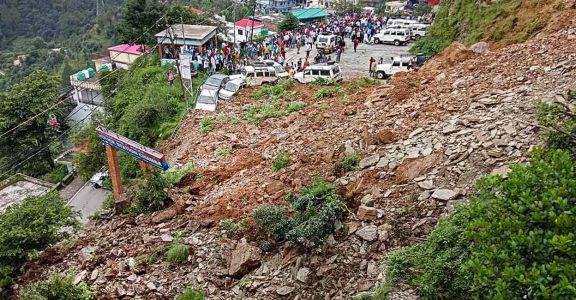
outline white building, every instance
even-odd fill
[[[264,25],[260,22],[248,19],[243,19],[234,23],[228,33],[230,37],[234,40],[235,38],[236,43],[246,42],[250,40],[251,34],[254,38],[261,35],[263,30],[265,29]]]

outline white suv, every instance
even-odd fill
[[[305,68],[303,72],[299,72],[294,75],[294,79],[301,83],[308,83],[316,81],[319,77],[329,81],[338,81],[342,79],[342,75],[341,70],[338,64],[332,62],[328,62],[330,63],[316,64],[312,65]]]
[[[388,28],[390,29],[385,29],[378,33],[373,36],[371,41],[375,44],[384,43],[391,43],[397,46],[406,45],[410,41],[411,35],[410,29],[406,28]]]

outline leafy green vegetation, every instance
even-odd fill
[[[53,170],[48,173],[43,175],[41,178],[42,179],[52,183],[61,183],[64,178],[64,177],[68,175],[67,167],[64,165],[56,165]]]
[[[4,93],[0,92],[0,132],[7,132],[26,121],[30,121],[3,137],[0,141],[0,173],[11,171],[15,163],[24,160],[33,154],[39,152],[17,168],[29,176],[39,177],[50,172],[54,169],[53,155],[58,153],[52,153],[50,147],[43,149],[38,145],[43,146],[60,134],[47,124],[47,118],[32,118],[40,112],[53,105],[58,96],[59,90],[59,81],[57,77],[49,76],[46,71],[37,70],[14,86],[9,91]],[[55,106],[51,111],[59,119],[65,115],[65,105]],[[62,129],[66,129],[64,124]]]
[[[165,207],[168,197],[167,189],[169,188],[169,184],[164,176],[161,175],[156,171],[144,179],[135,179],[132,185],[127,189],[126,194],[131,203],[126,212],[135,215],[142,213],[157,211]]]
[[[343,174],[356,169],[361,158],[359,154],[357,153],[352,153],[346,155],[342,162],[336,163],[334,167],[333,174],[335,176],[342,176]]]
[[[193,163],[192,164],[191,162],[186,164],[179,168],[172,168],[167,170],[163,175],[164,176],[169,187],[174,187],[178,185],[182,179],[183,178],[187,175],[195,171],[195,167]]]
[[[229,155],[233,151],[232,147],[228,147],[230,146],[226,147],[225,147],[217,149],[214,153],[214,156],[217,157],[225,156]]]
[[[285,16],[284,20],[281,21],[278,25],[278,30],[283,31],[290,31],[298,28],[300,22],[298,18],[291,13],[287,13]]]
[[[286,151],[280,151],[272,162],[272,169],[275,173],[276,172],[288,166],[290,158],[288,152]]]
[[[335,81],[330,79],[326,79],[322,77],[318,77],[313,83],[313,84],[321,86],[337,86],[339,85],[338,82]]]
[[[290,94],[286,91],[288,91],[295,81],[292,79],[287,79],[289,80],[284,80],[274,85],[266,85],[261,88],[252,94],[256,100],[261,100],[267,97],[268,99],[272,98],[276,96],[284,96]]]
[[[324,87],[319,90],[314,94],[314,98],[318,99],[322,99],[327,97],[330,98],[335,96],[336,95],[344,96],[345,94],[344,90],[339,86],[338,86],[334,88],[330,88]]]
[[[308,105],[304,102],[300,101],[292,101],[288,103],[287,110],[288,113],[296,112],[302,109]]]
[[[185,262],[188,260],[188,256],[190,255],[190,251],[188,246],[179,242],[174,242],[176,243],[171,244],[166,252],[166,259],[168,262],[177,264]]]
[[[58,192],[54,191],[41,196],[27,198],[20,204],[14,204],[0,214],[0,289],[7,288],[15,277],[20,274],[22,266],[30,256],[67,237],[59,231],[65,226],[78,226],[77,215],[65,202]]]
[[[175,299],[176,300],[204,300],[205,298],[205,293],[197,291],[191,288],[185,288],[182,293],[178,295]]]
[[[296,213],[292,216],[287,214],[287,209],[281,206],[267,205],[260,206],[253,211],[253,215],[257,228],[268,236],[278,241],[287,241],[291,243],[304,246],[308,248],[315,248],[323,245],[329,235],[333,233],[335,229],[334,225],[336,221],[341,221],[345,218],[346,212],[346,207],[343,198],[337,194],[334,185],[326,183],[322,178],[316,177],[311,184],[303,188],[299,194],[289,194],[286,199]]]
[[[205,134],[211,130],[214,125],[214,121],[213,121],[210,119],[205,117],[201,119],[200,124],[200,130],[199,128],[200,133],[204,135]]]
[[[410,51],[415,52],[421,52],[430,57],[440,52],[448,46],[452,41],[457,40],[469,46],[482,40],[493,41],[503,44],[517,43],[522,42],[532,37],[540,31],[553,17],[549,14],[541,12],[551,6],[553,2],[539,1],[533,1],[525,2],[518,0],[507,1],[501,0],[488,3],[469,0],[447,0],[442,2],[440,9],[432,26],[425,37],[416,43]]]
[[[232,237],[236,235],[241,231],[245,229],[247,225],[245,219],[239,220],[241,221],[236,222],[232,219],[224,219],[220,221],[220,225],[225,232],[228,237]]]
[[[62,278],[56,274],[52,274],[48,280],[33,283],[23,287],[19,293],[19,299],[26,300],[52,299],[65,300],[89,300],[96,299],[95,293],[92,291],[86,283],[82,282],[78,284],[74,284],[74,278],[72,275],[68,275]]]
[[[372,85],[376,84],[378,82],[375,80],[367,77],[363,77],[357,80],[352,83],[352,86],[354,89],[365,88]]]

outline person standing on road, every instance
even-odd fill
[[[297,54],[301,53],[300,52],[300,49],[302,45],[301,40],[298,38],[296,42]]]
[[[357,51],[357,47],[359,43],[359,41],[356,37],[356,39],[354,39],[353,43],[354,49],[354,53],[358,52]]]
[[[307,43],[306,46],[306,59],[308,59],[311,51],[312,49],[311,43]]]
[[[340,61],[342,51],[342,47],[338,47],[336,57],[336,62],[339,63]]]
[[[375,67],[375,64],[376,60],[372,57],[370,57],[369,64],[369,76],[372,77],[373,77],[375,69],[374,67],[373,69],[373,64]]]

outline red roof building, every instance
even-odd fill
[[[260,22],[245,18],[243,19],[238,21],[234,23],[235,26],[244,28],[251,27],[257,28],[260,27],[264,27],[264,25]]]

